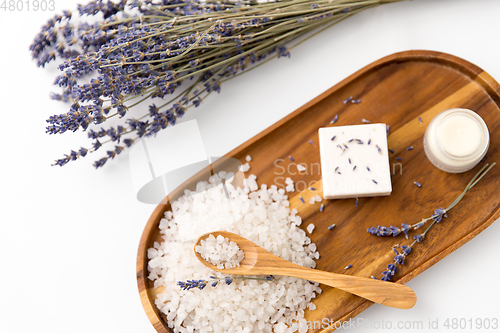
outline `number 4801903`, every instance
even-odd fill
[[[475,318],[477,319],[469,318],[447,318],[443,325],[445,328],[454,330],[461,329],[483,329],[487,330],[491,329],[496,330],[499,328],[499,323],[498,318]]]
[[[14,11],[55,11],[55,0],[3,0],[0,5],[0,10],[13,12]]]

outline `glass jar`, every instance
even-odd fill
[[[490,139],[488,129],[483,119],[476,113],[468,109],[454,108],[442,112],[435,116],[429,124],[424,136],[424,150],[429,160],[438,168],[446,172],[453,173],[458,173],[465,172],[471,169],[479,163],[485,155],[489,147]]]

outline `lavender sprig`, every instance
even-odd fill
[[[198,280],[194,280],[178,281],[177,284],[179,286],[184,290],[190,290],[196,288],[202,290],[208,285],[215,287],[222,283],[226,283],[224,284],[229,285],[236,279],[246,279],[266,281],[275,281],[277,280],[273,275],[269,275],[264,278],[260,278],[244,276],[226,276],[224,277],[210,276],[210,279],[206,280],[202,279]]]
[[[486,164],[471,180],[463,191],[446,209],[440,208],[434,210],[434,213],[430,217],[422,219],[422,220],[414,224],[402,223],[400,228],[393,226],[388,227],[384,226],[380,226],[368,228],[367,232],[377,236],[397,236],[402,233],[405,235],[406,239],[410,238],[408,234],[410,230],[414,230],[418,229],[422,226],[429,221],[434,221],[431,223],[440,223],[442,219],[447,217],[447,213],[460,202],[468,191],[497,163],[493,163],[492,165]]]
[[[175,124],[190,108],[197,107],[211,94],[220,92],[224,82],[274,58],[290,57],[290,50],[307,39],[350,16],[383,3],[396,2],[404,0],[389,0],[382,2],[363,0],[282,1],[261,3],[246,0],[236,3],[211,0],[164,0],[158,3],[148,0],[121,0],[117,2],[94,0],[85,5],[78,5],[78,14],[67,11],[50,19],[36,36],[30,48],[33,58],[41,68],[55,60],[62,60],[58,67],[61,72],[54,82],[63,90],[50,96],[54,99],[70,103],[69,112],[48,117],[46,131],[49,135],[81,130],[86,131],[93,144],[73,151],[53,163],[61,166],[101,149],[106,145],[112,146],[94,165],[97,169],[143,137],[153,136],[160,131]],[[97,16],[92,22],[75,23],[72,17],[77,16]],[[138,114],[136,106],[142,103],[150,103],[146,114]],[[119,118],[120,126],[104,126],[110,118]],[[305,39],[288,47],[290,41],[314,31]],[[192,80],[187,86],[181,83]],[[90,73],[93,79],[86,79]]]
[[[394,261],[394,262],[387,265],[387,269],[386,270],[382,272],[382,278],[379,280],[386,281],[391,281],[393,276],[397,273],[397,268],[396,264],[398,264],[403,265],[407,256],[411,253],[412,247],[410,246],[404,245],[400,247],[399,245],[393,245],[392,249],[396,255],[395,254]],[[398,251],[398,248],[402,249],[400,250],[402,251]]]
[[[378,236],[386,236],[391,235],[396,236],[402,232],[405,234],[408,240],[408,232],[411,228],[416,229],[420,228],[428,221],[432,220],[432,223],[420,234],[413,236],[413,242],[408,245],[394,245],[392,248],[395,254],[393,263],[388,264],[387,269],[382,272],[381,280],[390,282],[397,271],[397,264],[404,265],[406,257],[410,254],[414,244],[423,242],[428,231],[432,228],[434,224],[441,222],[443,217],[447,217],[446,213],[459,203],[468,191],[481,180],[496,163],[493,163],[490,167],[488,163],[473,177],[464,190],[447,208],[448,209],[439,208],[435,210],[432,216],[413,225],[403,224],[401,229],[394,227],[385,227],[369,228],[367,231]],[[399,248],[402,251],[398,251]]]

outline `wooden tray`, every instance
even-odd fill
[[[260,184],[284,183],[284,177],[290,176],[300,191],[307,186],[316,186],[317,191],[294,192],[289,195],[291,207],[297,208],[303,220],[302,229],[312,222],[317,227],[310,237],[317,245],[321,256],[316,267],[322,270],[368,277],[380,277],[387,264],[393,261],[394,254],[390,247],[397,243],[410,244],[404,237],[377,237],[366,233],[367,228],[378,225],[399,226],[404,222],[413,223],[431,215],[436,208],[448,206],[461,192],[484,162],[465,174],[448,174],[437,169],[426,158],[422,145],[424,131],[431,119],[442,110],[459,107],[474,110],[485,120],[490,132],[491,144],[486,158],[488,162],[500,161],[500,86],[491,76],[475,65],[451,55],[429,51],[408,51],[390,55],[371,64],[352,75],[226,155],[244,161],[246,155],[252,155],[251,170]],[[310,196],[321,193],[321,180],[319,172],[318,127],[358,124],[364,119],[390,124],[389,146],[397,152],[389,157],[395,172],[392,176],[393,191],[390,197],[360,198],[357,208],[354,199],[326,201],[324,212],[318,212],[319,205],[308,204]],[[500,217],[498,189],[500,185],[498,166],[491,170],[450,213],[448,218],[433,227],[423,242],[415,245],[404,266],[398,265],[398,271],[394,278],[399,283],[406,283],[471,239]],[[147,315],[158,332],[171,332],[167,327],[165,318],[154,305],[157,292],[148,278],[146,250],[160,239],[158,225],[169,205],[167,197],[153,212],[146,226],[140,242],[137,261],[137,277],[140,296]],[[314,301],[318,310],[305,312],[306,319],[312,321],[327,318],[337,321],[349,320],[374,303],[333,288],[322,286],[323,292]],[[296,163],[307,163],[307,174],[298,174],[296,167],[288,157],[292,155]],[[349,96],[362,100],[360,104],[342,103]],[[192,178],[181,187],[191,187],[200,175]],[[334,235],[326,228],[333,223],[337,224]],[[330,332],[332,329],[316,329],[309,332]],[[337,123],[329,125],[335,115],[339,115]],[[415,187],[414,180],[422,183],[422,188]],[[305,205],[298,199],[300,193],[305,200]],[[180,192],[179,188],[170,198],[175,198]],[[348,264],[354,265],[347,271],[343,269]],[[415,146],[414,150],[406,151],[407,146]],[[395,161],[395,156],[402,157],[402,162]]]

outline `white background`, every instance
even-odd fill
[[[136,286],[135,269],[136,251],[143,228],[154,207],[135,200],[126,152],[100,170],[92,169],[93,156],[61,168],[50,166],[54,159],[89,142],[83,133],[50,136],[45,133],[45,120],[48,116],[65,112],[68,106],[48,99],[56,72],[54,68],[39,70],[31,60],[28,47],[41,25],[55,13],[48,12],[0,12],[0,107],[2,114],[0,241],[0,332],[88,332],[155,333],[141,306]],[[293,50],[291,59],[274,60],[222,86],[222,92],[186,115],[186,119],[197,119],[208,153],[213,156],[228,152],[360,68],[388,54],[411,49],[427,49],[447,52],[463,58],[481,67],[500,81],[498,33],[500,29],[500,0],[464,0],[434,1],[416,0],[382,6],[352,17]],[[496,222],[480,235],[409,283],[418,296],[418,304],[412,310],[400,310],[374,305],[358,317],[371,321],[421,321],[438,320],[441,326],[447,318],[500,318],[499,285],[500,223]],[[56,10],[76,9],[76,1],[56,0]],[[377,331],[357,328],[356,332]],[[427,332],[410,329],[406,332]]]

